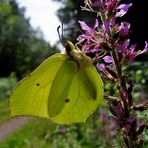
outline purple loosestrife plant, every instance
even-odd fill
[[[107,101],[109,110],[112,114],[112,118],[114,118],[119,127],[122,134],[123,140],[127,148],[138,148],[142,147],[143,141],[142,137],[142,133],[147,127],[146,122],[142,124],[135,115],[135,111],[145,111],[148,107],[148,103],[146,102],[139,104],[135,104],[133,96],[133,89],[135,85],[135,81],[131,77],[127,77],[123,72],[123,68],[125,64],[133,64],[134,60],[138,55],[146,53],[148,49],[148,43],[145,41],[145,46],[143,50],[136,50],[136,44],[132,44],[129,39],[130,29],[130,23],[126,22],[117,23],[117,18],[124,16],[132,5],[132,3],[126,4],[121,4],[121,0],[85,0],[84,2],[85,6],[81,9],[92,12],[95,12],[100,19],[97,18],[93,27],[88,26],[84,21],[79,21],[81,27],[84,33],[78,36],[77,41],[78,41],[76,45],[84,52],[88,54],[92,53],[95,55],[93,59],[95,61],[97,69],[102,72],[102,78],[113,82],[118,90],[118,95],[112,94],[104,97]],[[101,20],[100,22],[97,20]]]

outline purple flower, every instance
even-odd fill
[[[104,34],[103,32],[104,35],[109,31],[110,27],[110,22],[111,24],[110,20],[105,20],[103,24],[103,26]]]
[[[148,42],[145,41],[145,46],[143,50],[139,50],[136,55],[137,56],[142,54],[148,51]]]
[[[126,54],[127,50],[128,45],[129,46],[130,41],[131,40],[127,39],[124,41],[116,44],[116,49],[117,47],[118,52],[120,52],[124,54]]]
[[[97,19],[96,20],[95,24],[93,28],[90,28],[85,22],[81,21],[79,21],[81,28],[85,31],[89,33],[92,33],[94,30],[95,32],[95,30],[99,25],[99,23]]]
[[[126,40],[120,43],[117,43],[116,45],[116,49],[119,50],[117,51],[121,53],[124,58],[126,58],[131,64],[133,62],[136,55],[135,49],[136,45],[137,44],[133,44],[130,46],[129,47],[130,41],[131,40],[127,39]]]
[[[130,23],[126,22],[122,22],[119,28],[119,35],[122,37],[127,37],[129,35]]]
[[[148,42],[145,42],[145,46],[143,50],[138,50],[137,52],[135,51],[136,45],[137,44],[134,44],[130,45],[130,40],[128,39],[124,40],[123,42],[119,43],[116,44],[116,49],[119,50],[117,51],[121,53],[123,57],[129,61],[130,63],[134,62],[134,58],[139,55],[144,53],[148,51]]]
[[[81,21],[79,21],[81,28],[86,32],[83,34],[78,36],[77,40],[79,41],[78,44],[78,45],[82,46],[82,50],[85,52],[91,52],[95,53],[93,52],[98,52],[99,50],[100,45],[99,45],[96,33],[97,32],[96,29],[98,28],[99,24],[98,20],[96,18],[96,21],[93,28],[89,27],[85,22]]]
[[[128,4],[122,4],[117,7],[117,11],[119,12],[116,13],[116,17],[121,17],[126,14],[128,10],[132,5],[132,3]]]
[[[92,9],[97,10],[95,9],[99,10],[104,13],[108,16],[112,15],[112,12],[116,12],[115,18],[116,17],[121,17],[126,14],[128,10],[132,5],[132,3],[126,4],[120,4],[118,7],[119,1],[120,0],[103,0],[105,1],[97,0],[85,0],[84,2],[85,4],[85,8],[83,9],[87,8],[85,9],[89,10],[87,9],[94,10]]]
[[[104,6],[104,3],[102,1],[94,0],[96,1],[92,2],[92,7],[100,7]]]
[[[102,27],[103,33],[103,38],[106,39],[107,39],[108,35],[108,33],[113,26],[115,26],[115,19],[113,18],[114,19],[106,20],[105,20]]]
[[[134,51],[136,46],[136,44],[132,44],[134,45],[131,45],[127,53],[126,57],[129,61],[130,63],[134,62],[134,59],[136,55],[136,52]]]
[[[85,8],[88,9],[86,8],[90,9],[94,9],[92,8],[96,9],[94,8],[100,8],[100,9],[104,8],[104,2],[103,2],[100,0],[86,0],[84,1],[85,7],[81,7],[85,9]]]
[[[145,43],[145,47],[143,51],[146,52],[148,49],[148,42],[146,40]]]
[[[104,13],[108,14],[113,11],[114,13],[116,11],[119,1],[120,0],[103,0],[105,1],[97,0],[85,0],[84,3],[85,3],[85,7],[83,7],[81,8],[84,8],[84,11],[86,7],[86,10],[90,9],[91,10],[99,10]]]
[[[108,10],[111,11],[116,9],[118,2],[118,0],[106,0],[105,4]]]
[[[143,111],[147,108],[147,104],[141,104],[135,105],[133,101],[133,96],[132,92],[134,87],[134,82],[131,77],[125,77],[124,70],[122,76],[122,65],[126,62],[133,63],[135,57],[144,53],[148,51],[148,42],[145,42],[145,46],[143,50],[135,50],[137,44],[131,44],[129,37],[130,33],[130,23],[126,22],[122,22],[121,24],[116,23],[118,18],[124,16],[132,5],[132,3],[126,4],[120,4],[121,0],[85,0],[85,5],[84,9],[92,12],[96,12],[96,14],[100,15],[101,21],[100,26],[97,19],[93,27],[89,27],[85,22],[79,21],[81,27],[84,33],[77,38],[78,42],[77,45],[81,47],[82,51],[86,53],[95,53],[96,57],[93,59],[97,62],[96,69],[101,72],[101,77],[107,80],[111,80],[111,82],[115,82],[118,89],[118,97],[114,97],[117,95],[111,92],[111,96],[106,96],[106,100],[108,101],[108,106],[109,110],[114,116],[115,120],[119,127],[123,132],[123,138],[127,147],[132,144],[132,140],[128,137],[131,136],[137,140],[135,143],[139,141],[139,136],[143,131],[145,129],[145,125],[143,124],[138,127],[137,124],[137,116],[132,117],[135,110]],[[101,119],[104,124],[107,120],[103,111],[101,114]],[[114,56],[109,56],[112,54]],[[89,54],[92,56],[93,54]],[[104,125],[104,129],[106,128]]]
[[[96,68],[102,72],[102,77],[112,80],[114,79],[112,76],[107,70],[104,64],[97,63]]]

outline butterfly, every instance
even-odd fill
[[[48,118],[52,121],[59,124],[69,124],[76,123],[85,122],[88,117],[95,111],[103,99],[103,83],[101,78],[91,60],[86,54],[81,51],[77,50],[75,46],[69,41],[67,41],[67,48],[65,53],[58,53],[48,58],[43,62],[31,73],[18,83],[12,92],[10,99],[10,109],[12,117],[19,116],[35,116]]]

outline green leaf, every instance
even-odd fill
[[[103,98],[103,84],[101,79],[91,61],[84,53],[80,52],[73,49],[71,55],[63,54],[56,54],[50,57],[46,60],[36,69],[19,83],[14,90],[10,98],[10,104],[11,116],[19,116],[23,115],[28,116],[36,116],[49,118],[53,121],[60,124],[70,124],[78,122],[84,122],[96,109],[102,100]]]

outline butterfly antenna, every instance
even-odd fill
[[[66,43],[68,42],[64,40],[63,29],[63,22],[62,20],[62,25],[60,26],[60,24],[57,28],[57,30],[60,41],[65,48],[67,52],[67,48],[68,50],[70,48],[68,43]],[[62,34],[60,36],[60,28],[62,26]]]
[[[57,28],[57,30],[60,41],[64,47],[63,40],[62,38],[64,37],[61,38],[60,31],[60,26],[61,28],[60,24]],[[63,33],[62,32],[62,34],[63,34]]]
[[[62,20],[62,35],[61,33],[62,40],[64,40],[64,36],[63,31],[64,33],[64,26],[63,28],[64,24]]]

